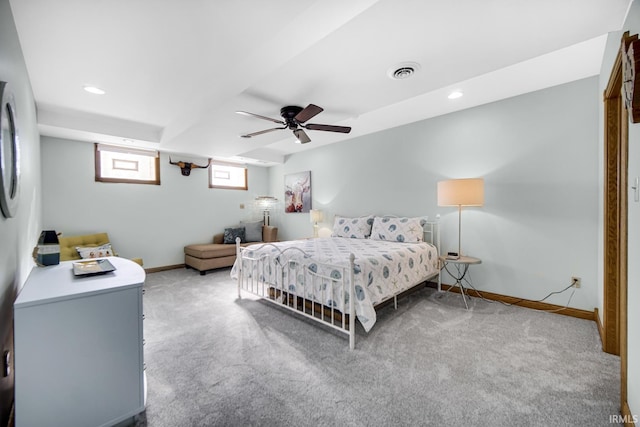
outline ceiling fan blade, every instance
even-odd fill
[[[304,126],[306,129],[313,130],[327,131],[344,133],[348,133],[351,131],[351,127],[340,126],[320,124],[308,124]]]
[[[310,142],[311,140],[305,132],[301,129],[294,129],[293,132],[297,139],[301,144],[304,144]]]
[[[241,137],[246,138],[251,138],[251,137],[267,133],[274,131],[279,130],[287,129],[286,125],[285,127],[281,127],[269,129],[264,130],[246,134],[240,135]]]
[[[318,114],[323,111],[323,108],[313,104],[309,104],[309,105],[297,114],[294,118],[298,123],[303,123],[312,118]]]
[[[236,113],[240,114],[254,117],[280,124],[284,124],[286,123],[281,120],[275,119],[268,117],[248,112],[242,111],[236,111]]]

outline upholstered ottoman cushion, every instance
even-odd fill
[[[203,259],[217,258],[236,255],[236,246],[232,244],[193,244],[184,247],[184,253],[193,257]]]

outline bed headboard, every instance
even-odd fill
[[[412,217],[413,218],[420,218],[423,229],[423,241],[431,244],[435,246],[439,254],[441,253],[440,248],[440,214],[436,214],[435,220],[429,221],[428,216]],[[361,216],[357,218],[363,218],[372,217],[370,218],[378,217],[399,218],[399,216],[393,214],[379,215],[370,214],[370,215]]]

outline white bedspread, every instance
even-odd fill
[[[242,255],[254,258],[266,254],[274,258],[277,263],[284,265],[291,260],[296,260],[305,265],[311,270],[335,279],[340,279],[343,274],[339,269],[326,267],[321,264],[349,267],[349,254],[355,254],[354,276],[356,297],[355,304],[357,317],[366,331],[370,330],[376,322],[375,305],[434,276],[438,271],[438,256],[436,248],[428,243],[403,243],[365,239],[343,238],[334,237],[282,242],[272,244],[249,246]],[[264,281],[288,292],[332,306],[344,313],[349,313],[348,301],[349,275],[345,274],[345,284],[346,298],[330,291],[329,286],[337,291],[337,284],[330,285],[328,280],[313,280],[304,273],[297,273],[297,280],[289,274],[287,269],[280,270],[273,265],[260,271],[251,271],[246,261],[243,265],[243,273],[245,277],[258,275]],[[232,278],[237,278],[238,259],[231,270]],[[295,246],[305,253],[294,249],[286,250]]]

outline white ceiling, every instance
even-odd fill
[[[470,107],[599,74],[607,32],[620,30],[631,0],[350,0],[60,0],[10,0],[36,101],[40,131],[44,135],[155,148],[188,158],[211,157],[261,164],[282,163],[285,155]],[[352,126],[350,135],[308,130],[312,143],[297,145],[289,129],[246,139],[238,135],[274,127],[274,123],[236,114],[238,109],[278,119],[280,107],[287,105],[305,106],[312,102],[326,109],[309,122]],[[386,74],[393,65],[408,61],[420,63],[421,68],[411,79],[393,80]],[[82,89],[87,83],[107,90],[105,95],[91,95]],[[455,100],[446,99],[452,89],[461,89],[466,96]]]

